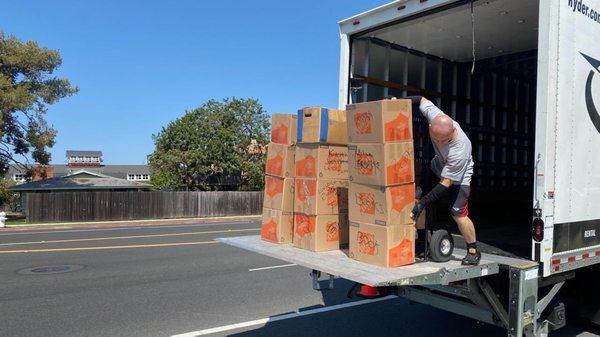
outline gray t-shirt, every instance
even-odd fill
[[[458,135],[456,139],[446,144],[440,145],[433,142],[433,146],[436,154],[431,163],[431,168],[439,178],[444,178],[451,179],[454,185],[470,185],[474,164],[472,157],[472,146],[470,140],[455,120],[453,123]],[[437,116],[444,113],[431,102],[428,101],[420,105],[420,110],[422,114],[430,122]]]

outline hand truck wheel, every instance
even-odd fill
[[[454,241],[452,236],[447,230],[441,229],[432,231],[429,237],[429,255],[433,261],[438,262],[446,262],[451,259],[454,247]]]

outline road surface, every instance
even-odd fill
[[[336,289],[322,292],[313,291],[307,269],[217,243],[213,238],[258,233],[258,222],[227,223],[119,228],[38,231],[0,233],[0,336],[158,336],[191,335],[214,332],[210,336],[402,336],[505,336],[505,332],[501,329],[422,305],[410,304],[402,299],[394,298],[368,303],[348,300],[345,295],[351,284],[344,280],[336,280]],[[589,327],[569,326],[554,336],[599,336]]]

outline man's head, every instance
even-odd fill
[[[453,120],[448,116],[444,114],[440,114],[431,121],[429,128],[431,140],[437,144],[442,144],[449,143],[454,137],[455,129],[453,124]]]

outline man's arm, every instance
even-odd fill
[[[417,219],[423,210],[430,204],[438,200],[446,193],[453,182],[451,179],[446,178],[442,178],[438,184],[426,195],[422,198],[416,202],[410,215],[411,219]]]
[[[423,96],[409,96],[406,98],[411,100],[413,106],[413,110],[419,110],[424,117],[430,122],[438,115],[443,113],[436,105],[427,99]]]

